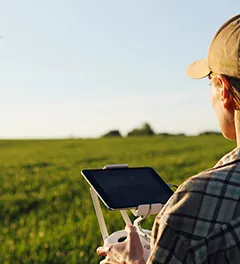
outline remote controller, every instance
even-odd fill
[[[150,254],[150,234],[151,232],[149,230],[143,229],[144,230],[144,234],[142,231],[139,235],[141,243],[143,247],[144,257],[144,258],[146,262]],[[106,246],[108,246],[115,243],[120,243],[124,241],[127,237],[127,233],[125,230],[121,230],[113,233],[108,237],[105,239],[104,244]]]

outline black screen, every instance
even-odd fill
[[[135,168],[117,169],[95,170],[84,170],[83,173],[87,179],[94,188],[98,193],[108,207],[115,209],[120,208],[135,208],[139,205],[144,204],[149,204],[160,203],[165,204],[168,199],[169,199],[173,192],[152,168],[148,167],[142,168]]]

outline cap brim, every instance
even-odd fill
[[[210,74],[211,70],[209,68],[208,63],[208,59],[206,58],[197,61],[193,63],[187,68],[187,72],[186,72],[188,77],[195,79],[199,79],[207,77]]]

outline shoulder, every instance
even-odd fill
[[[199,200],[208,195],[212,197],[218,197],[222,194],[226,195],[228,192],[231,197],[231,190],[234,188],[240,188],[240,162],[229,163],[223,166],[216,167],[209,169],[189,178],[184,182],[179,187],[173,196],[173,201],[171,202],[177,201],[182,198],[187,196],[190,200],[191,198]]]
[[[234,201],[238,202],[240,199],[240,168],[239,163],[235,163],[219,168],[214,168],[200,173],[187,179],[183,184],[181,184],[163,208],[155,220],[163,222],[176,231],[182,232],[183,231],[186,236],[191,234],[195,227],[197,222],[203,223],[202,228],[204,228],[207,223],[211,223],[214,219],[213,211],[219,209],[216,205],[226,206]]]
[[[188,196],[203,195],[207,193],[211,193],[212,195],[216,194],[217,195],[219,194],[217,190],[223,186],[223,185],[232,184],[240,185],[240,162],[236,162],[230,163],[224,166],[216,167],[200,172],[200,173],[189,178],[182,183],[173,195],[173,199],[180,198],[188,192]]]

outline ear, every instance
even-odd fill
[[[221,90],[220,92],[221,100],[225,109],[228,110],[233,110],[235,109],[234,104],[233,97],[231,91],[230,92],[231,87],[229,82],[226,78],[225,76],[221,75],[217,75],[217,79],[218,85],[219,85]]]

